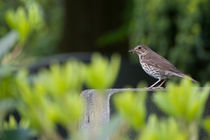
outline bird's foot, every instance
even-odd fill
[[[157,89],[164,89],[164,87],[154,87]]]
[[[161,87],[157,86],[159,87],[148,87],[145,89],[150,90],[163,89],[165,88]]]

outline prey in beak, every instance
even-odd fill
[[[135,50],[133,49],[128,51],[130,53],[135,53]]]

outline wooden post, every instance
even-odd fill
[[[106,124],[109,121],[110,117],[110,107],[109,102],[111,94],[108,92],[107,92],[96,90],[90,89],[92,90],[86,90],[82,92],[82,96],[85,98],[86,106],[85,112],[83,120],[81,127],[82,128],[91,128],[95,126]]]
[[[123,88],[125,89],[114,89],[96,90],[94,89],[84,90],[81,95],[84,97],[86,103],[86,107],[83,119],[82,120],[80,127],[83,129],[87,130],[90,135],[91,135],[89,139],[96,139],[99,131],[100,131],[101,127],[102,126],[109,122],[110,118],[110,99],[113,94],[116,93],[127,91],[143,91],[147,90],[148,91],[147,89],[127,88]],[[107,140],[109,139],[108,137]]]

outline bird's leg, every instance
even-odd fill
[[[157,84],[161,81],[161,79],[157,79],[159,80],[157,81],[152,85],[147,89],[151,89]]]
[[[157,88],[161,88],[161,86],[168,80],[166,79],[165,78]]]

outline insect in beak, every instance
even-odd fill
[[[133,49],[128,51],[130,52],[128,53],[135,53],[135,50]]]

